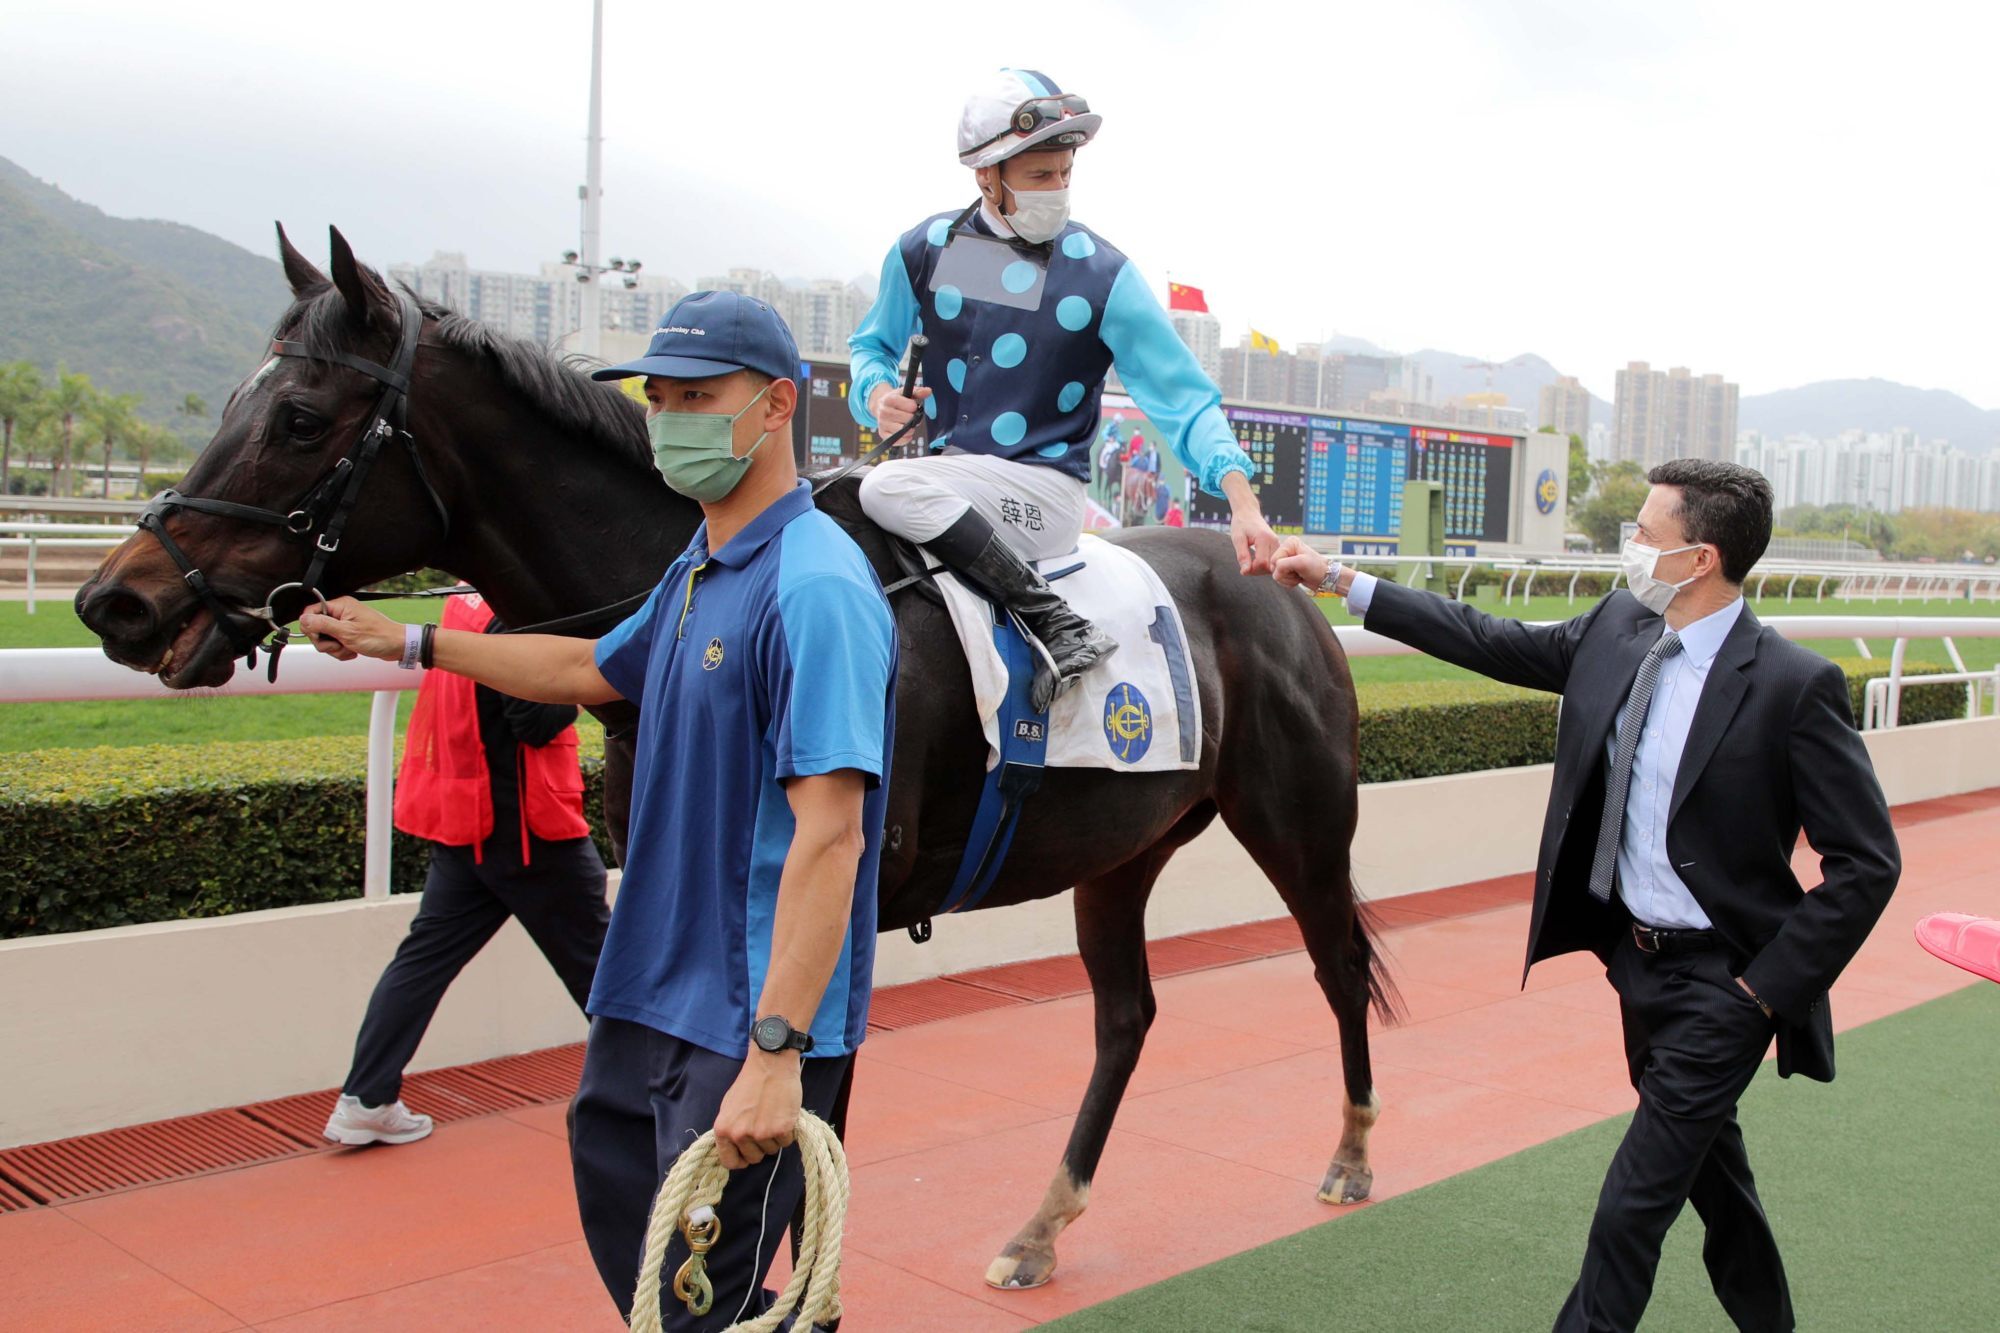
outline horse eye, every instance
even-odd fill
[[[317,435],[323,428],[320,419],[308,412],[295,410],[288,415],[285,423],[287,432],[295,438],[304,439]]]

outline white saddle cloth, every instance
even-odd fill
[[[1086,533],[1075,553],[1039,562],[1037,566],[1072,607],[1117,640],[1119,650],[1090,670],[1051,706],[1047,766],[1136,772],[1161,772],[1196,768],[1200,760],[1201,710],[1192,657],[1179,613],[1157,571],[1132,552]],[[998,762],[998,711],[1007,687],[1005,667],[995,642],[988,602],[942,569],[936,577],[968,659],[978,711],[989,750],[988,770]]]

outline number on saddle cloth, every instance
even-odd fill
[[[1037,662],[1036,650],[1005,609],[993,606],[995,644],[1008,673],[1008,685],[997,716],[1001,760],[987,774],[959,870],[939,914],[976,909],[991,888],[1004,865],[1023,806],[1039,786],[1045,765],[1049,727],[1049,712],[1034,710],[1029,701]]]

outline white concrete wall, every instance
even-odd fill
[[[0,1147],[27,1143],[332,1086],[343,1077],[367,997],[416,908],[414,895],[0,942]],[[1531,870],[1551,769],[1539,766],[1365,787],[1354,874],[1365,896],[1381,898]],[[433,1068],[579,1040],[585,1025],[519,926],[510,923],[451,988],[412,1068]],[[935,939],[919,947],[901,933],[882,937],[877,972],[878,985],[1074,951],[1070,902],[1066,897],[936,922]],[[1175,857],[1155,892],[1148,926],[1155,937],[1280,916],[1284,908],[1266,880],[1219,823]],[[2000,786],[2000,718],[1870,733],[1868,745],[1892,803]]]

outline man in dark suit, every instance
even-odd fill
[[[1274,572],[1279,581],[1345,597],[1370,629],[1501,681],[1563,695],[1552,792],[1542,831],[1526,964],[1578,949],[1597,954],[1619,996],[1628,1063],[1640,1105],[1604,1179],[1579,1278],[1557,1318],[1557,1330],[1634,1329],[1650,1297],[1662,1239],[1686,1201],[1706,1225],[1704,1257],[1717,1297],[1740,1330],[1791,1330],[1795,1321],[1779,1251],[1759,1200],[1734,1108],[1776,1034],[1779,1073],[1830,1081],[1835,1068],[1827,992],[1884,910],[1901,868],[1886,804],[1854,724],[1844,675],[1835,664],[1764,629],[1742,599],[1742,580],[1769,544],[1773,494],[1761,475],[1730,463],[1684,459],[1657,466],[1623,562],[1627,585],[1569,622],[1533,626],[1346,569],[1288,538]],[[1822,883],[1805,893],[1789,862],[1802,827],[1822,859]]]

